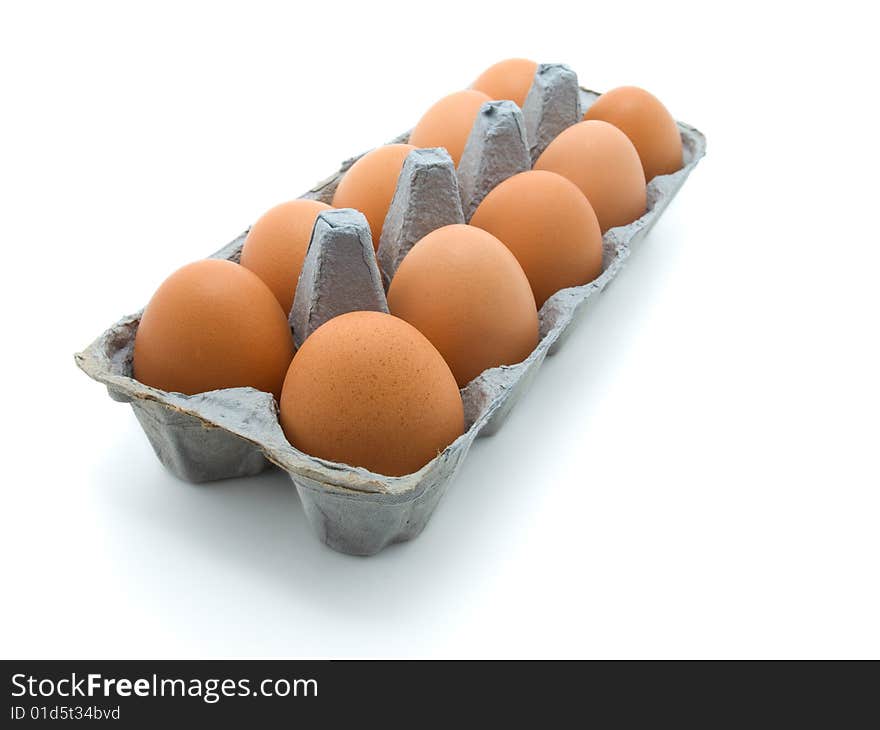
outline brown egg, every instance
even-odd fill
[[[282,383],[293,354],[293,342],[286,316],[272,292],[252,271],[230,261],[207,259],[184,266],[165,280],[145,308],[135,338],[133,362],[134,377],[143,383],[167,391],[194,394],[224,388],[250,386],[280,396]]]
[[[607,122],[592,120],[578,123],[566,129],[553,140],[534,165],[534,169],[551,171],[562,175],[577,185],[591,203],[603,232],[613,227],[627,224],[641,217],[646,209],[646,187],[644,175],[637,151],[625,134]]]
[[[444,147],[457,166],[480,108],[486,101],[491,101],[491,97],[480,91],[471,89],[453,93],[436,102],[424,115],[412,131],[409,142],[419,148]]]
[[[274,207],[267,212],[251,227],[243,246],[241,256],[241,265],[257,274],[275,295],[284,313],[290,313],[299,275],[317,216],[321,211],[329,210],[330,206],[314,200],[293,200]]]
[[[337,188],[333,198],[333,206],[337,208],[355,208],[364,214],[370,226],[374,249],[378,249],[382,228],[395,191],[402,166],[407,156],[415,147],[408,144],[391,144],[374,149],[358,159],[344,175]]]
[[[409,322],[427,337],[444,357],[461,388],[487,368],[520,362],[528,356],[538,343],[538,321],[535,303],[528,280],[513,254],[496,238],[482,229],[467,225],[456,224],[437,229],[420,240],[405,257],[392,280],[388,293],[388,303],[391,313]]]
[[[285,378],[280,406],[282,428],[290,443],[303,452],[323,459],[362,467],[379,474],[399,476],[417,471],[464,432],[463,406],[457,385],[446,363],[430,342],[411,325],[390,315],[376,312],[356,311],[333,318],[313,332],[295,355]]]
[[[481,91],[493,99],[514,101],[518,106],[522,107],[534,79],[538,64],[531,60],[520,58],[512,58],[497,63],[485,70],[471,86],[475,89]]]
[[[683,166],[681,137],[676,123],[663,104],[648,92],[638,87],[623,86],[604,93],[584,114],[584,120],[603,120],[622,130],[632,142],[639,155],[646,180],[650,181],[655,176],[675,172]]]
[[[512,176],[493,189],[475,211],[470,224],[488,231],[508,247],[522,267],[529,280],[538,308],[558,289],[589,283],[602,272],[602,235],[596,215],[580,189],[561,175],[545,171],[529,171]]]

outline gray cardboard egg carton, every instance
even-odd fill
[[[655,178],[648,185],[648,212],[635,222],[604,233],[603,272],[594,282],[558,291],[540,308],[540,343],[523,363],[488,369],[462,389],[467,431],[416,473],[394,478],[310,456],[289,445],[279,424],[274,396],[251,388],[225,389],[191,396],[159,390],[132,379],[133,344],[141,313],[122,318],[75,358],[81,370],[106,386],[112,399],[130,403],[160,461],[182,480],[201,482],[253,475],[274,464],[288,472],[298,492],[308,521],[321,540],[335,550],[356,555],[373,555],[388,545],[418,536],[457,472],[476,437],[494,433],[532,381],[544,358],[558,349],[574,320],[615,278],[635,245],[644,238],[705,152],[705,139],[698,130],[679,122],[684,152],[684,167],[676,173]],[[316,223],[289,320],[298,344],[326,319],[354,308],[387,311],[384,289],[408,249],[424,235],[442,225],[466,221],[489,190],[508,177],[525,169],[561,130],[577,121],[599,94],[579,88],[574,73],[564,65],[541,65],[522,111],[511,102],[487,102],[481,109],[457,170],[444,149],[412,151],[404,164],[375,259],[367,223],[356,210],[323,212]],[[330,203],[338,182],[356,158],[350,159],[339,171],[302,196]],[[212,256],[238,262],[246,233],[241,235]],[[340,287],[327,285],[334,280],[345,282],[346,298],[339,298]],[[393,141],[407,141],[407,133]]]

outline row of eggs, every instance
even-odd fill
[[[194,394],[222,388],[249,386],[275,395],[279,402],[281,426],[292,445],[314,456],[394,476],[415,472],[464,432],[464,413],[459,390],[485,369],[522,361],[538,343],[538,309],[556,290],[591,282],[601,271],[603,231],[635,220],[645,212],[646,180],[682,167],[681,141],[674,120],[656,98],[636,87],[622,87],[603,95],[588,109],[584,120],[558,134],[530,170],[506,179],[483,199],[468,225],[449,225],[429,233],[410,250],[394,275],[387,294],[389,313],[353,312],[332,319],[313,332],[296,353],[287,318],[316,217],[331,206],[312,200],[293,200],[269,210],[251,228],[242,247],[241,264],[211,259],[187,265],[166,279],[143,312],[134,345],[133,374],[141,382],[167,391]],[[331,207],[360,209],[366,218],[376,247],[404,160],[417,147],[444,147],[457,163],[481,105],[491,99],[509,99],[522,106],[538,65],[514,58],[491,67],[468,89],[443,98],[420,119],[406,144],[386,145],[366,154],[351,166],[336,188]]]

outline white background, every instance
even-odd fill
[[[3,353],[2,585],[0,651],[4,657],[432,657],[879,657],[880,651],[878,412],[877,55],[875,29],[856,3],[813,4],[536,3],[445,2],[440,4],[241,3],[234,9],[218,3],[4,3],[0,12],[0,139]],[[176,480],[159,465],[131,412],[75,368],[72,356],[118,318],[141,307],[167,273],[225,244],[270,206],[302,193],[344,159],[409,128],[436,98],[467,85],[486,65],[512,55],[567,63],[596,91],[632,82],[655,92],[677,118],[699,127],[708,137],[708,155],[617,281],[595,305],[497,436],[479,442],[422,536],[367,560],[336,554],[311,535],[294,489],[282,472],[196,487]]]

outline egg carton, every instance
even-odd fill
[[[133,347],[141,312],[122,318],[75,357],[77,365],[92,378],[105,385],[112,399],[130,404],[161,463],[183,480],[200,482],[255,475],[273,464],[288,472],[300,496],[307,520],[318,537],[333,549],[349,554],[371,555],[394,543],[417,537],[456,474],[475,439],[495,432],[527,389],[545,357],[556,351],[580,314],[615,279],[633,248],[645,237],[705,152],[705,137],[695,128],[679,122],[685,160],[682,170],[653,179],[647,187],[647,212],[632,224],[608,230],[603,237],[603,269],[600,277],[585,285],[564,289],[551,296],[539,310],[540,336],[538,345],[522,363],[486,370],[461,390],[465,415],[465,432],[418,472],[395,478],[310,456],[290,446],[279,424],[277,403],[272,395],[249,387],[224,389],[190,396],[150,387],[132,378]],[[522,111],[511,102],[488,102],[481,110],[456,171],[444,150],[420,150],[407,157],[384,228],[377,257],[362,255],[371,243],[366,222],[346,210],[315,227],[290,318],[297,341],[343,307],[327,282],[341,271],[356,291],[348,308],[384,309],[384,288],[408,249],[425,234],[443,224],[466,221],[484,195],[505,178],[527,168],[542,148],[565,127],[576,122],[599,94],[579,87],[572,71],[561,65],[541,65]],[[357,157],[301,197],[330,202],[339,181]],[[247,231],[211,256],[238,262]],[[392,141],[407,141],[408,132]]]

